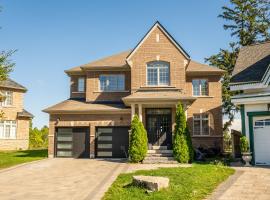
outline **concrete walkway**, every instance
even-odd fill
[[[137,170],[156,169],[160,167],[176,167],[180,165],[171,164],[153,165],[129,164],[116,160],[117,161],[109,160],[76,159],[66,158],[60,158],[56,159],[48,159],[26,164],[8,169],[0,170],[0,200],[42,200],[44,199],[49,200],[53,199],[54,200],[62,199],[69,200],[98,200],[102,198],[104,194],[120,173],[133,172]]]
[[[255,200],[253,199],[260,200],[270,200],[270,168],[256,167],[244,168],[246,167],[235,167],[236,173],[232,176],[226,181],[218,187],[215,191],[208,199],[211,200]]]

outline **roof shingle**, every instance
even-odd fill
[[[13,80],[9,78],[8,79],[4,81],[0,81],[0,87],[9,88],[16,89],[26,91],[28,90],[23,86]]]

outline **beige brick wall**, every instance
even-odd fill
[[[129,95],[130,93],[130,82],[131,80],[130,75],[130,71],[121,71],[117,72],[113,71],[112,72],[104,71],[88,71],[87,73],[86,100],[87,101],[89,102],[94,101],[120,101],[121,99],[122,98]],[[125,91],[123,92],[100,92],[99,83],[99,76],[104,74],[108,75],[109,74],[124,74],[125,76]]]
[[[3,107],[0,109],[4,112],[4,116],[3,120],[15,120],[17,124],[17,126],[16,139],[0,139],[0,149],[3,150],[13,150],[24,149],[28,149],[29,141],[29,119],[22,118],[18,119],[17,117],[17,113],[22,111],[23,107],[24,93],[20,91],[12,89],[7,89],[13,91],[13,105],[8,107]],[[8,90],[6,89],[0,88],[0,90]]]
[[[170,63],[170,85],[181,89],[185,89],[185,69],[184,62],[185,58],[162,32],[159,28],[156,28],[146,40],[142,44],[135,53],[130,59],[132,63],[131,70],[131,81],[132,79],[131,87],[131,91],[134,92],[141,87],[147,85],[146,78],[146,71],[147,63],[152,61],[156,61],[158,59],[161,61],[165,61]],[[156,42],[156,34],[159,34],[159,42]]]
[[[55,128],[58,127],[89,127],[90,129],[90,156],[94,158],[95,150],[95,139],[96,127],[101,126],[130,126],[130,114],[108,114],[78,115],[72,114],[74,115],[50,115],[49,132],[49,147],[48,151],[49,157],[53,157],[54,156]],[[56,123],[58,118],[59,119],[60,119],[58,123]]]

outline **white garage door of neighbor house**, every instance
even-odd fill
[[[256,165],[270,165],[270,118],[269,116],[267,117],[260,117],[254,118],[254,143],[255,157],[255,161]]]

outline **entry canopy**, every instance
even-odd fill
[[[193,97],[185,96],[180,92],[170,91],[172,92],[164,91],[154,91],[156,92],[150,91],[152,92],[144,91],[138,91],[140,92],[136,92],[126,97],[122,98],[123,102],[124,100],[125,105],[130,106],[130,105],[135,103],[150,104],[162,103],[171,104],[177,104],[180,100],[180,102],[184,101],[185,102],[191,103],[196,100],[196,97]]]

